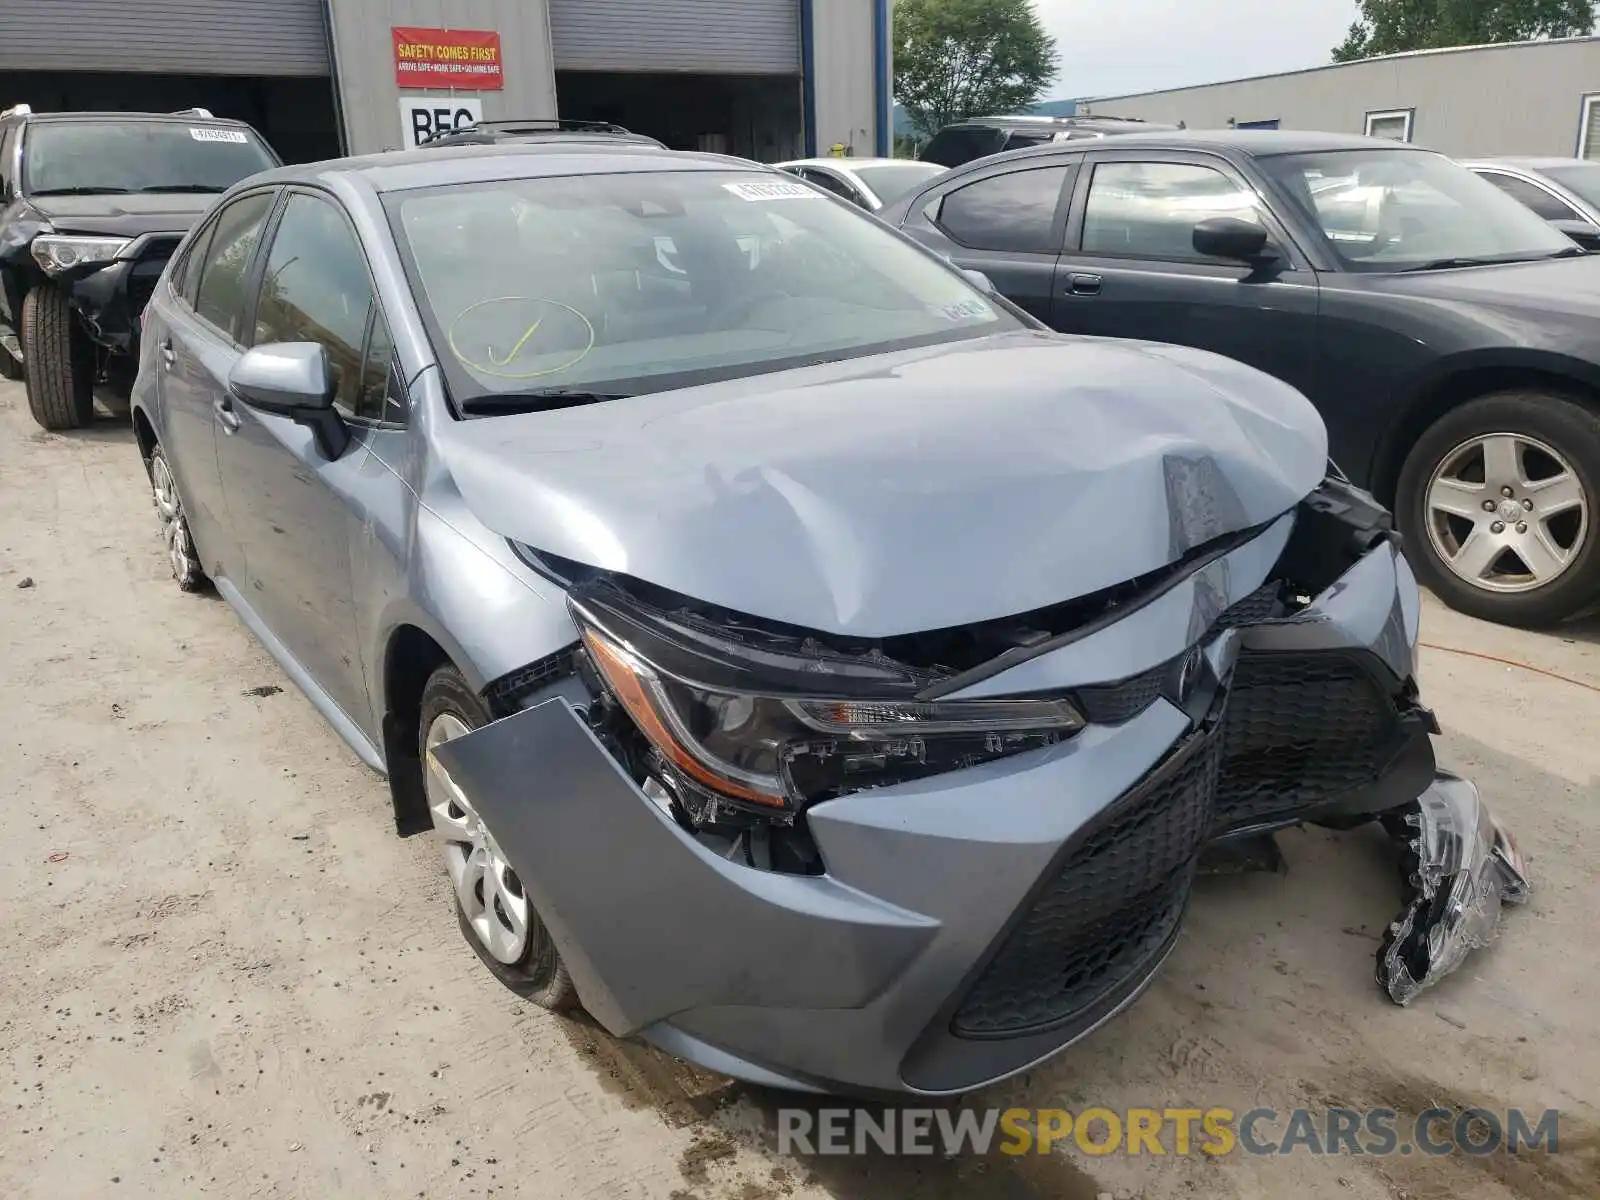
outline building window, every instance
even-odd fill
[[[1279,119],[1268,119],[1245,121],[1237,121],[1233,123],[1235,128],[1239,130],[1279,130],[1280,123]]]
[[[1410,143],[1412,136],[1414,109],[1388,110],[1367,112],[1365,119],[1365,135]]]
[[[1600,160],[1600,94],[1589,94],[1582,97],[1577,157],[1590,160]]]

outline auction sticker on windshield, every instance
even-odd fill
[[[191,137],[195,140],[203,142],[216,142],[242,144],[247,144],[248,140],[246,135],[242,131],[225,129],[190,127],[189,132]]]
[[[930,312],[951,321],[990,318],[993,314],[992,309],[983,301],[975,299],[968,299],[944,305],[930,306]]]
[[[779,181],[727,183],[723,185],[725,189],[744,200],[752,202],[775,200],[806,199],[822,199],[824,194],[804,184]]]

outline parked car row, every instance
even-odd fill
[[[432,148],[257,174],[233,187],[178,249],[150,299],[132,416],[178,586],[216,588],[364,762],[388,775],[398,829],[435,835],[466,941],[502,983],[550,1010],[582,1004],[602,1026],[722,1072],[789,1089],[950,1094],[982,1086],[1053,1056],[1137,998],[1176,942],[1204,848],[1309,820],[1343,827],[1386,813],[1413,855],[1466,844],[1470,862],[1426,862],[1459,896],[1519,898],[1521,862],[1463,780],[1439,779],[1415,669],[1421,603],[1387,513],[1329,467],[1325,425],[1295,388],[1249,365],[1190,347],[1060,336],[944,259],[808,182],[748,162],[584,139]],[[1378,973],[1398,999],[1459,959],[1430,890]],[[1043,158],[1056,198],[974,207],[1009,229],[1018,213],[1071,211],[1061,164]],[[1142,174],[1121,179],[1107,237],[1149,224]],[[1237,217],[1213,236],[1238,251],[1251,234]]]
[[[1275,165],[1225,144],[1087,139],[947,172],[928,164],[804,161],[779,171],[716,155],[674,153],[622,131],[537,122],[459,133],[407,152],[257,172],[270,154],[247,129],[197,114],[125,119],[129,140],[204,169],[55,160],[47,122],[22,121],[12,161],[28,261],[18,352],[36,417],[58,428],[87,419],[83,388],[119,353],[136,361],[130,412],[176,586],[216,589],[363,762],[388,776],[397,830],[436,838],[465,940],[497,980],[549,1010],[583,1005],[604,1027],[725,1073],[783,1088],[947,1095],[986,1085],[1055,1055],[1136,999],[1176,943],[1203,852],[1294,824],[1383,822],[1418,869],[1407,909],[1379,950],[1378,980],[1401,1003],[1454,964],[1526,882],[1518,853],[1466,781],[1438,774],[1416,672],[1421,599],[1388,513],[1330,463],[1328,428],[1300,390],[1343,412],[1315,364],[1350,373],[1355,350],[1323,334],[1429,295],[1471,333],[1469,293],[1430,294],[1427,273],[1472,255],[1560,257],[1545,224],[1427,223],[1460,182],[1432,161],[1373,156],[1369,144],[1288,147]],[[1587,465],[1564,428],[1536,427],[1557,467],[1534,474],[1531,435],[1467,425],[1459,450],[1423,493],[1465,514],[1464,556],[1489,516],[1545,531],[1587,494]],[[134,263],[151,275],[147,305],[126,288],[117,330],[87,282]],[[1162,341],[1065,337],[1049,330],[1080,298],[1092,332],[1118,332],[1117,304]],[[1579,413],[1578,401],[1508,396],[1512,377],[1496,375],[1495,413]],[[1432,328],[1391,315],[1366,368]],[[193,231],[174,233],[173,192],[210,195]],[[120,225],[147,191],[166,206],[143,233]],[[1346,419],[1334,425],[1340,453],[1381,438]],[[1391,419],[1354,380],[1351,402],[1374,423]],[[1516,207],[1467,175],[1476,205]],[[1585,571],[1581,535],[1556,587]],[[61,195],[119,211],[70,212]],[[1418,267],[1410,292],[1383,282]]]

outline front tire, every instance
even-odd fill
[[[1518,389],[1480,397],[1450,411],[1422,434],[1404,464],[1398,483],[1396,508],[1406,535],[1408,555],[1418,575],[1448,606],[1480,619],[1529,628],[1550,627],[1600,602],[1600,533],[1595,526],[1600,490],[1600,415],[1582,404],[1557,394]]]
[[[26,364],[26,389],[32,416],[43,429],[54,431],[77,429],[93,422],[93,392],[96,370],[94,343],[79,326],[71,309],[67,290],[52,284],[40,284],[29,291],[22,306],[21,340]]]
[[[491,719],[483,704],[455,667],[447,665],[436,670],[425,686],[421,704],[420,745],[425,791],[436,838],[440,842],[455,896],[455,907],[464,938],[492,974],[509,989],[551,1011],[568,1011],[579,1006],[578,993],[547,930],[491,832],[467,799],[430,760],[430,749],[489,723]]]
[[[12,381],[21,381],[26,377],[23,363],[14,357],[4,346],[0,344],[0,379]]]

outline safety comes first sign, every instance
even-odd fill
[[[396,81],[401,88],[425,88],[476,91],[498,91],[504,88],[500,35],[497,31],[408,27],[392,27]]]

